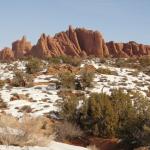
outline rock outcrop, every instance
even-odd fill
[[[60,44],[58,42],[55,38],[51,38],[50,36],[46,36],[45,34],[42,34],[36,45],[32,47],[30,54],[31,55],[37,57],[43,58],[46,57],[57,56],[64,55],[64,53],[61,48]]]
[[[66,32],[61,32],[57,34],[53,37],[47,36],[44,33],[39,39],[37,44],[33,47],[31,51],[31,55],[38,57],[57,56],[64,55],[68,55],[80,57],[85,56],[90,56],[90,55],[98,57],[137,57],[146,55],[150,55],[150,46],[147,45],[139,44],[133,41],[127,42],[129,43],[116,43],[112,41],[105,43],[105,41],[103,37],[100,32],[96,31],[88,30],[83,28],[79,28],[73,29],[70,25],[69,28]]]
[[[87,55],[93,55],[99,57],[105,57],[109,55],[109,53],[107,47],[103,38],[100,32],[96,31],[93,32],[92,30],[87,30],[82,28],[78,28],[74,31],[76,31],[77,36],[81,50],[82,50],[83,52],[84,50]]]
[[[65,32],[61,32],[57,34],[52,38],[50,36],[46,36],[45,34],[42,35],[35,46],[34,45],[31,51],[31,55],[39,57],[55,56],[66,55],[76,56],[80,57],[88,55],[91,55],[99,57],[104,57],[109,55],[108,49],[102,36],[98,31],[92,32],[94,31],[83,29],[85,28],[78,28],[74,29],[70,26],[69,28],[70,29]]]
[[[32,47],[31,43],[27,41],[25,37],[23,36],[24,37],[20,40],[18,40],[12,43],[12,50],[14,53],[14,57],[17,58],[21,58],[29,54],[30,51]]]
[[[138,57],[143,56],[150,55],[150,46],[148,45],[139,44],[133,41],[131,41],[127,43],[116,43],[112,41],[107,43],[106,42],[107,48],[108,46],[109,53],[111,57]]]
[[[88,30],[84,28],[79,28],[73,29],[70,25],[68,30],[64,32],[61,32],[52,37],[51,36],[47,36],[44,34],[42,34],[37,43],[37,44],[32,47],[31,43],[27,41],[25,37],[12,43],[12,50],[7,48],[3,49],[0,53],[1,59],[16,59],[21,58],[25,56],[29,56],[29,55],[41,58],[52,57],[56,56],[69,55],[79,57],[83,57],[93,55],[91,56],[102,57],[142,57],[140,56],[150,55],[150,45],[147,45],[139,44],[133,41],[131,41],[127,43],[116,43],[112,41],[106,43],[101,33],[97,31]]]
[[[0,60],[13,60],[14,59],[14,55],[13,51],[9,48],[5,47],[7,48],[4,48],[4,49],[0,51]]]
[[[128,54],[127,53],[123,51],[123,47],[124,47],[123,43],[115,43],[112,41],[111,41],[107,43],[106,44],[109,51],[109,56],[112,57],[128,57]]]

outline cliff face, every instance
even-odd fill
[[[27,41],[25,37],[12,43],[12,50],[7,48],[3,49],[0,53],[0,59],[4,60],[5,59],[14,59],[21,58],[25,56],[29,56],[29,55],[41,58],[59,56],[64,55],[68,55],[75,56],[79,57],[92,55],[98,57],[132,57],[136,56],[137,57],[146,55],[150,55],[150,46],[148,45],[139,44],[133,41],[131,41],[127,43],[116,43],[112,41],[106,43],[103,37],[100,32],[96,31],[88,30],[83,28],[79,28],[73,29],[70,25],[69,28],[66,32],[61,32],[57,34],[53,37],[47,36],[44,34],[42,34],[38,41],[36,45],[32,46],[30,42]]]
[[[14,55],[13,51],[9,48],[5,47],[7,48],[4,48],[4,49],[0,51],[0,60],[13,60],[14,59]]]
[[[34,46],[33,47],[31,51],[31,55],[39,57],[52,56],[69,55],[74,56],[78,56],[78,57],[86,55],[93,55],[99,57],[103,57],[109,55],[108,49],[102,36],[98,31],[94,32],[90,30],[82,29],[84,28],[80,29],[81,28],[74,29],[70,26],[69,28],[70,29],[65,32],[61,32],[57,34],[52,38],[50,36],[46,36],[44,33],[38,41],[36,45]]]
[[[30,51],[32,47],[31,43],[27,41],[25,37],[23,36],[24,37],[20,40],[18,40],[12,43],[12,50],[14,53],[14,57],[16,58],[20,58],[28,54]]]
[[[112,41],[107,43],[106,44],[109,50],[110,56],[115,57],[138,57],[146,55],[150,55],[150,46],[148,45],[139,44],[133,41],[131,41],[127,43],[116,43]]]

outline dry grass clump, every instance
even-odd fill
[[[15,118],[11,116],[7,115],[1,115],[0,118],[0,144],[5,145],[25,146],[44,146],[48,145],[53,138],[55,136],[53,136],[51,127],[48,125],[48,121],[44,118],[33,118],[27,115],[22,118],[23,119],[19,121]]]
[[[62,122],[64,123],[60,122],[62,123],[56,123],[55,127],[54,125],[54,130],[56,134],[56,138],[58,141],[62,141],[62,142],[66,140],[70,140],[74,138],[81,137],[83,134],[82,130],[75,124],[72,123],[67,121]]]
[[[33,79],[32,76],[20,71],[16,71],[14,75],[13,80],[12,79],[11,85],[15,87],[31,87],[33,83]]]
[[[98,149],[95,145],[91,145],[87,147],[88,149],[89,150],[98,150]]]

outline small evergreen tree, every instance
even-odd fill
[[[113,131],[115,131],[117,120],[115,119],[117,119],[115,114],[111,103],[108,96],[106,94],[102,93],[98,94],[99,93],[92,93],[89,98],[83,105],[82,112],[83,116],[81,122],[85,127],[92,130],[92,133],[96,133],[97,135],[104,136],[112,136],[116,133]],[[88,124],[87,125],[87,126],[84,125]]]

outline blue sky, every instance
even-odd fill
[[[132,40],[134,40],[140,43],[150,44],[150,0],[0,0],[0,49],[6,46],[11,46],[12,41],[20,38],[24,35],[34,44],[36,43],[39,37],[42,33],[53,35],[58,32],[67,29],[69,24],[75,27],[83,27],[95,30],[99,30],[103,35],[106,41],[114,40],[120,42],[120,41],[125,42]]]

